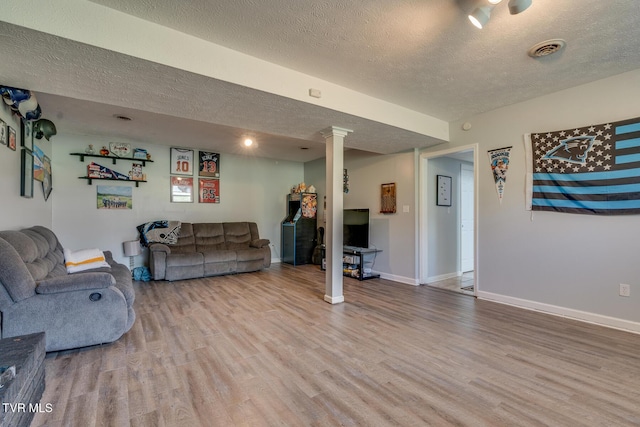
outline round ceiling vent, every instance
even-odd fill
[[[557,52],[565,47],[566,43],[563,39],[553,39],[538,43],[529,49],[528,54],[530,57],[537,58],[547,56]]]

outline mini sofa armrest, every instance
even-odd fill
[[[250,247],[257,248],[261,248],[269,245],[270,244],[270,240],[266,239],[255,239],[250,242]]]
[[[37,282],[36,293],[41,294],[48,294],[68,292],[83,290],[87,290],[108,288],[116,283],[115,278],[111,274],[104,272],[89,272],[85,273],[79,273],[51,278],[43,280]]]
[[[161,251],[166,253],[169,254],[171,253],[171,250],[169,246],[161,243],[151,243],[149,246],[150,251],[157,252]]]

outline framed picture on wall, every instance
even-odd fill
[[[7,125],[1,118],[0,121],[0,144],[7,145],[8,140],[7,133]]]
[[[32,198],[33,196],[33,172],[34,168],[33,163],[33,155],[31,151],[27,149],[23,149],[21,153],[21,197]]]
[[[9,148],[15,151],[17,146],[16,135],[16,130],[10,126],[8,126],[8,144]]]
[[[452,181],[452,177],[448,176],[441,175],[437,175],[437,206],[451,206],[451,195]]]
[[[192,176],[193,174],[194,150],[190,149],[178,148],[172,147],[170,154],[170,173],[174,175],[181,175]]]
[[[396,213],[396,183],[386,183],[381,185],[381,213],[387,214]]]
[[[21,120],[22,125],[21,140],[21,146],[30,150],[33,151],[33,141],[32,122],[24,120]]]
[[[43,159],[43,163],[44,175],[42,183],[43,192],[45,201],[48,200],[52,190],[52,176],[51,161],[48,156],[44,155]]]
[[[192,203],[194,200],[194,196],[193,189],[194,179],[190,177],[171,176],[170,179],[171,183],[170,188],[171,186],[170,201],[173,203]]]
[[[202,151],[199,151],[199,175],[204,176],[218,178],[220,177],[220,154],[218,153]]]
[[[199,203],[220,203],[220,188],[219,179],[199,178]]]

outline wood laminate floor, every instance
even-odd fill
[[[136,283],[136,323],[118,343],[46,355],[46,388],[41,404],[51,404],[51,413],[37,413],[32,426],[444,426],[640,426],[640,339],[638,335],[497,304],[425,286],[415,287],[378,279],[362,282],[344,278],[345,304],[331,305],[324,302],[324,273],[316,266],[274,265],[263,272],[177,282]]]

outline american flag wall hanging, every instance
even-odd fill
[[[534,133],[525,136],[526,163],[527,167],[526,188],[527,209],[535,211],[548,211],[583,214],[610,215],[640,214],[640,117],[628,120],[559,131]]]

